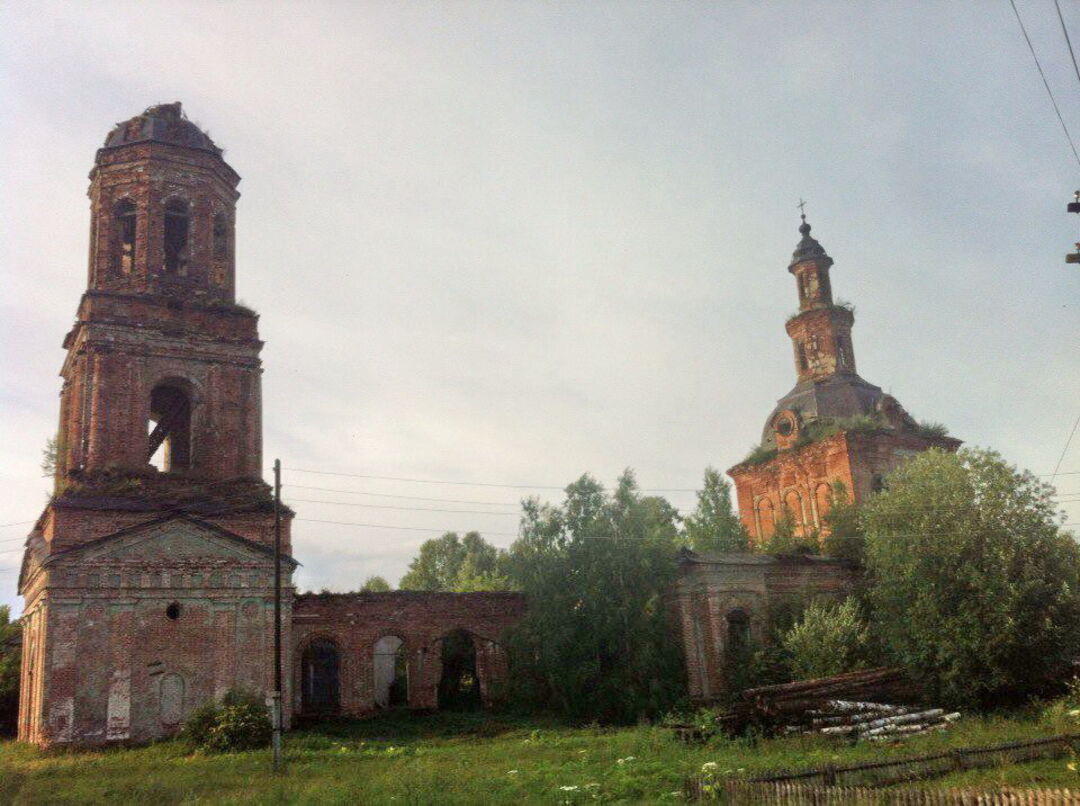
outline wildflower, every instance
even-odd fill
[[[518,774],[519,770],[515,769],[514,769],[507,772],[508,775],[513,775]]]
[[[702,772],[713,772],[718,766],[717,762],[713,761],[708,761],[703,764],[701,768]]]
[[[575,785],[563,785],[558,788],[562,791],[571,792],[576,791],[580,788]]]
[[[616,762],[619,765],[623,765],[630,762],[635,760],[635,756],[629,756],[617,759]]]
[[[1072,772],[1076,772],[1078,768],[1076,762],[1070,762],[1066,764],[1066,768]]]

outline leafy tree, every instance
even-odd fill
[[[702,489],[697,494],[697,506],[694,513],[685,518],[685,536],[691,548],[699,552],[743,552],[749,550],[749,537],[740,519],[733,509],[730,486],[716,469],[709,467],[705,471]]]
[[[819,550],[819,543],[816,535],[800,536],[796,534],[797,526],[794,516],[785,503],[781,511],[781,516],[776,520],[773,533],[765,543],[762,548],[765,553],[774,554],[817,554]]]
[[[863,506],[871,600],[878,629],[891,652],[940,702],[959,705],[992,704],[1036,693],[1062,679],[1080,651],[1080,545],[1058,528],[1059,517],[1052,502],[1053,489],[1027,472],[1020,472],[989,450],[964,450],[956,454],[932,449],[917,456],[889,476],[887,487]]]
[[[673,507],[640,495],[631,471],[624,472],[611,496],[588,474],[568,486],[563,504],[557,507],[531,499],[525,502],[520,537],[510,549],[506,567],[511,581],[528,595],[529,607],[523,620],[511,630],[508,643],[512,669],[509,697],[520,706],[551,708],[573,717],[623,722],[668,710],[683,693],[682,657],[666,618],[663,596],[675,579],[678,536]]]
[[[9,605],[0,605],[0,734],[15,734],[17,722],[21,654],[18,639],[21,633],[21,624],[17,621],[11,621]]]
[[[789,656],[791,671],[797,679],[808,679],[829,676],[864,668],[869,646],[869,630],[859,611],[856,601],[850,597],[841,603],[822,601],[811,602],[798,622],[783,635],[782,644]]]
[[[498,549],[485,541],[478,532],[468,532],[462,539],[454,532],[447,532],[442,537],[426,541],[398,585],[403,590],[446,591],[461,591],[505,589],[505,581],[499,570],[501,561]]]
[[[387,592],[393,589],[384,577],[375,575],[367,578],[361,587],[360,592]]]
[[[849,560],[862,564],[865,543],[865,539],[858,506],[849,498],[844,482],[837,481],[832,484],[830,499],[830,507],[823,519],[826,535],[822,543],[823,552],[829,556]]]

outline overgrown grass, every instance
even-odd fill
[[[1079,728],[1076,718],[1060,710],[1043,714],[962,719],[947,733],[915,738],[893,746],[846,743],[817,737],[759,741],[718,737],[699,745],[685,745],[663,727],[608,728],[566,725],[552,719],[527,719],[475,714],[449,714],[421,717],[399,714],[362,722],[329,722],[286,735],[288,770],[284,776],[272,776],[268,751],[221,755],[194,754],[181,742],[165,742],[142,748],[87,752],[47,752],[10,742],[0,744],[0,802],[22,804],[55,803],[227,803],[401,803],[405,804],[647,802],[681,800],[684,782],[712,761],[720,774],[818,766],[916,754],[945,748],[1032,738]],[[1063,760],[971,773],[948,783],[1021,782],[1026,786],[1076,786],[1076,779]]]

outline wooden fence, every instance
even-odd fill
[[[861,787],[828,787],[787,782],[771,783],[754,783],[743,781],[726,781],[715,795],[717,799],[736,806],[759,804],[763,806],[874,806],[1077,806],[1080,802],[1080,790],[1060,789],[1019,790],[1003,789],[990,792],[971,789],[932,790],[928,789],[884,790]]]
[[[907,782],[930,779],[960,771],[1062,756],[1071,750],[1080,750],[1080,732],[1046,738],[1006,743],[981,747],[956,748],[940,753],[844,766],[834,765],[803,771],[776,771],[754,775],[748,778],[718,781],[708,776],[699,776],[687,782],[688,795],[698,798],[716,798],[726,791],[730,802],[756,802],[751,800],[731,800],[732,792],[757,792],[761,798],[772,797],[773,792],[802,791],[801,799],[783,800],[759,800],[763,803],[841,803],[845,800],[814,800],[813,793],[845,792],[854,797],[859,793]],[[850,800],[854,803],[911,803],[916,804],[957,803],[1080,804],[1080,795],[1073,790],[1068,801],[1049,800],[989,801],[965,800]],[[928,794],[920,791],[911,797],[926,798]],[[878,791],[879,796],[898,794]]]

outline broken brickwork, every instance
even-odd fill
[[[769,540],[781,518],[791,520],[797,535],[826,534],[826,517],[839,484],[848,499],[858,504],[880,488],[885,477],[906,459],[931,447],[954,451],[962,442],[918,425],[895,399],[857,375],[851,331],[855,319],[851,306],[833,301],[829,271],[834,262],[813,237],[805,218],[800,228],[801,238],[788,269],[795,276],[799,308],[785,326],[793,346],[797,383],[768,416],[760,444],[751,456],[728,471],[735,483],[741,519],[754,543],[760,545]]]
[[[18,586],[26,604],[18,738],[44,745],[147,741],[171,734],[194,708],[236,686],[265,694],[272,685],[273,514],[269,487],[262,481],[260,349],[256,314],[234,303],[234,214],[239,178],[207,135],[185,118],[178,103],[150,108],[110,132],[90,174],[91,226],[88,285],[67,338],[57,440],[55,494],[28,539]],[[284,561],[284,629],[287,642],[291,603],[290,510],[282,523]]]
[[[293,710],[299,715],[331,713],[353,716],[367,716],[387,705],[378,694],[378,659],[384,645],[399,653],[398,674],[404,676],[401,687],[406,693],[402,705],[423,711],[440,708],[440,683],[443,678],[443,643],[452,633],[462,633],[472,645],[480,703],[486,707],[499,697],[500,685],[505,679],[508,659],[502,643],[504,632],[521,618],[526,608],[523,594],[508,592],[451,593],[445,592],[395,591],[375,593],[298,595],[294,601],[292,634]],[[311,650],[315,644],[321,652],[317,658]],[[390,643],[384,640],[390,637],[401,640]]]
[[[722,554],[698,554],[684,550],[681,556],[676,584],[668,596],[669,612],[684,651],[689,695],[694,703],[705,703],[715,699],[728,689],[728,653],[739,646],[760,645],[768,641],[769,616],[784,607],[797,608],[814,597],[845,598],[859,580],[859,569],[846,561],[806,555],[774,556],[742,553]]]

